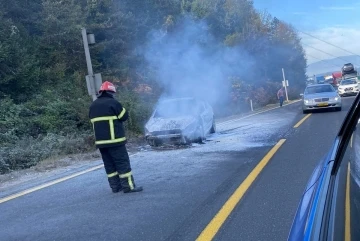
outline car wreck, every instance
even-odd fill
[[[213,133],[216,131],[216,127],[213,109],[207,102],[189,97],[187,98],[179,98],[167,99],[160,101],[145,126],[145,136],[146,140],[150,146],[158,146],[166,143],[169,144],[189,144],[193,142],[198,142],[200,143],[206,140],[206,134]]]

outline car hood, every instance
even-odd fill
[[[305,94],[304,97],[306,99],[324,98],[330,98],[338,96],[339,95],[335,92],[323,92],[325,93],[309,94]]]
[[[177,129],[183,130],[190,125],[196,121],[195,117],[189,116],[184,116],[186,117],[166,118],[152,118],[149,120],[145,126],[146,128],[149,132],[160,131],[174,130]]]

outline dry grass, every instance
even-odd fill
[[[59,173],[68,171],[74,168],[78,168],[83,165],[90,164],[101,159],[100,155],[98,151],[94,152],[82,154],[64,156],[54,156],[40,162],[36,165],[30,168],[26,169],[13,171],[6,174],[0,175],[0,191],[4,190],[23,183],[39,179],[37,178],[50,177]]]
[[[97,150],[96,152],[87,153],[83,154],[79,154],[66,156],[53,156],[42,161],[32,168],[35,171],[42,172],[47,171],[58,168],[70,166],[76,164],[80,162],[95,160],[99,160],[99,158],[101,158],[100,154]]]
[[[82,154],[65,155],[59,156],[59,155],[48,158],[41,161],[36,165],[27,169],[17,170],[6,174],[0,175],[0,191],[4,190],[17,185],[37,179],[41,177],[50,177],[55,174],[57,174],[68,171],[72,169],[77,168],[101,160],[100,152],[97,149],[96,151]],[[127,148],[130,154],[139,151],[140,148],[146,144],[144,139],[141,135],[137,137],[132,137],[127,144]]]

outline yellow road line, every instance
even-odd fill
[[[345,213],[345,235],[344,240],[346,241],[350,241],[351,239],[350,213],[351,213],[350,210],[350,163],[348,163],[347,178],[346,184],[346,188]]]
[[[311,114],[308,114],[298,122],[294,127],[294,128],[298,128],[305,120],[311,116]]]
[[[39,190],[53,185],[70,179],[84,174],[101,168],[103,167],[103,164],[91,168],[71,175],[55,180],[33,188],[28,189],[12,195],[0,199],[0,204],[11,200],[25,195]]]
[[[226,202],[215,216],[201,233],[197,239],[199,241],[205,241],[212,240],[235,207],[239,202],[243,196],[270,160],[279,149],[283,145],[286,140],[285,139],[281,139],[265,156],[240,185],[236,190]]]
[[[352,134],[350,142],[350,146],[352,149],[353,143],[353,134]]]

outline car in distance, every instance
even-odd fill
[[[342,106],[342,102],[341,98],[337,92],[333,87],[332,85],[328,84],[314,84],[316,85],[311,85],[307,86],[304,92],[304,94],[302,94],[303,98],[303,112],[304,114],[310,111],[318,109],[324,109],[331,108],[336,110],[341,111]]]
[[[353,64],[349,63],[348,63],[344,65],[341,70],[343,80],[344,79],[352,78],[355,77],[356,79],[357,75],[357,72],[354,67]]]
[[[165,143],[176,144],[189,144],[193,142],[202,142],[205,140],[208,133],[213,133],[216,131],[216,127],[213,109],[210,104],[205,101],[190,97],[178,98],[167,99],[160,101],[145,126],[145,138],[150,146],[158,146]]]
[[[345,79],[341,81],[339,86],[338,88],[338,92],[340,96],[342,96],[357,95],[359,92],[359,85],[357,81],[357,79]]]
[[[356,71],[354,68],[353,64],[349,63],[347,63],[343,65],[342,70],[342,75],[344,76],[348,74],[352,74],[357,72]]]

